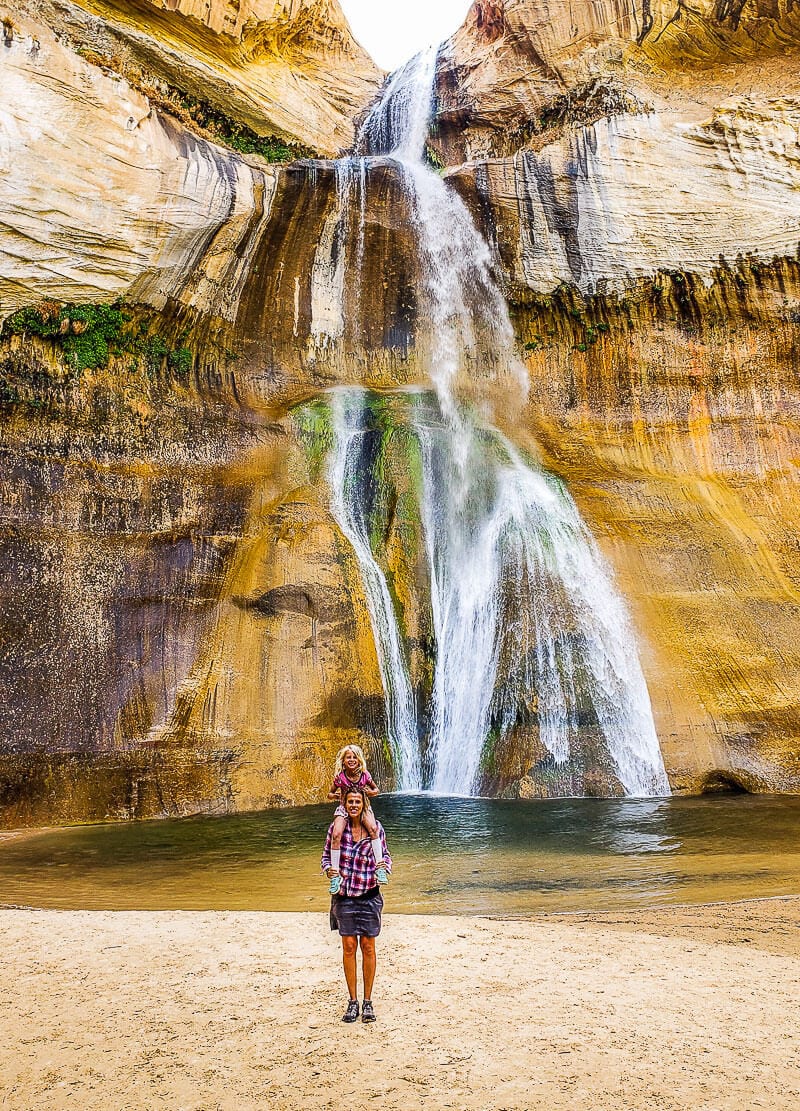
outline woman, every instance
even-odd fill
[[[362,956],[363,1004],[361,1012],[362,1022],[374,1022],[376,1018],[371,998],[376,966],[375,939],[380,933],[383,901],[376,875],[376,862],[369,835],[364,825],[364,813],[368,806],[367,798],[362,788],[349,788],[344,797],[347,823],[342,834],[339,867],[342,882],[339,894],[332,897],[330,916],[331,930],[338,929],[342,941],[344,974],[349,994],[349,1003],[341,1021],[350,1023],[356,1021],[360,1012],[357,994],[357,951],[360,943]],[[322,857],[322,869],[330,879],[333,873],[331,862],[333,822],[328,830]],[[391,859],[386,844],[384,830],[376,820],[377,832],[383,852],[383,865],[391,873]]]

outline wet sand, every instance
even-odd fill
[[[380,941],[375,1026],[340,1024],[345,995],[340,975],[339,943],[321,914],[151,912],[0,911],[2,970],[0,974],[0,1107],[4,1111],[79,1108],[83,1111],[362,1108],[368,1099],[381,1109],[610,1109],[741,1111],[800,1107],[800,1060],[796,1023],[800,1008],[800,896],[703,907],[506,919],[386,915]]]

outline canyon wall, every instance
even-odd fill
[[[306,355],[275,389],[276,366],[263,360],[279,334],[266,323],[248,360],[241,301],[250,315],[272,313],[261,291],[273,261],[307,268],[301,303],[310,317],[315,225],[291,224],[294,172],[226,148],[187,127],[169,102],[161,103],[26,12],[5,8],[0,78],[2,172],[0,176],[0,304],[5,323],[0,364],[3,471],[0,807],[6,824],[121,817],[309,801],[318,797],[342,738],[375,737],[374,762],[382,767],[382,698],[374,646],[355,568],[313,482],[287,407],[315,389]],[[314,164],[297,165],[321,221],[332,200],[324,186],[315,202]],[[291,311],[277,353],[295,347]]]
[[[797,790],[800,755],[798,740],[797,572],[795,566],[796,450],[800,224],[795,202],[800,151],[800,83],[797,67],[800,14],[794,4],[586,4],[566,6],[511,0],[505,4],[477,3],[440,60],[438,148],[445,160],[474,159],[448,172],[497,252],[520,339],[526,349],[532,392],[525,420],[551,469],[562,475],[610,557],[636,616],[661,743],[674,790],[737,783],[749,789]]]
[[[333,753],[345,740],[363,742],[386,783],[391,783],[380,672],[356,559],[329,511],[324,435],[307,425],[304,406],[335,384],[423,385],[416,359],[419,268],[406,200],[390,161],[372,170],[360,208],[346,215],[364,244],[360,269],[343,257],[340,200],[334,164],[307,158],[282,167],[228,147],[181,115],[169,89],[206,86],[249,128],[333,154],[348,143],[356,117],[377,87],[378,71],[341,64],[340,51],[356,50],[333,4],[139,4],[4,5],[0,69],[0,312],[6,320],[0,352],[3,470],[0,806],[5,824],[234,809],[320,800]],[[511,0],[477,4],[440,56],[431,150],[491,245],[530,381],[530,394],[478,372],[459,385],[464,398],[491,403],[504,432],[566,482],[613,569],[632,612],[672,789],[800,790],[800,586],[796,570],[797,355],[800,338],[798,12],[788,3],[574,3],[569,6]],[[387,516],[387,567],[405,610],[418,682],[425,683],[426,616],[408,598],[409,528],[398,508]],[[491,789],[526,793],[528,752],[501,753]],[[241,90],[278,52],[285,86],[253,78],[255,113]],[[316,115],[285,92],[295,71]]]
[[[337,0],[247,0],[243,2],[142,0],[18,0],[0,7],[7,38],[30,34],[36,43],[52,35],[105,72],[121,76],[147,94],[153,105],[163,104],[178,115],[240,139],[247,135],[276,137],[332,157],[352,143],[354,119],[375,96],[383,75],[352,35]],[[57,92],[61,81],[57,76],[52,92]]]

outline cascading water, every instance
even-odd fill
[[[371,547],[366,520],[359,504],[358,468],[363,467],[364,391],[334,390],[331,404],[334,444],[329,471],[333,513],[358,558],[371,615],[386,697],[390,739],[399,789],[464,794],[474,791],[488,739],[501,740],[526,719],[535,721],[540,741],[556,766],[568,765],[587,726],[599,734],[612,772],[627,795],[669,794],[645,683],[626,611],[595,543],[559,481],[528,464],[497,430],[477,422],[454,395],[459,375],[513,373],[524,387],[524,369],[515,356],[507,305],[492,275],[491,253],[460,198],[423,161],[436,62],[435,49],[418,56],[394,74],[362,126],[356,145],[360,156],[342,160],[338,165],[339,233],[345,239],[351,200],[357,189],[360,211],[354,264],[363,262],[366,179],[374,160],[390,158],[409,198],[423,279],[417,347],[437,394],[436,410],[411,404],[411,423],[422,457],[420,512],[430,575],[430,606],[435,645],[431,698],[424,719],[429,734],[424,761],[420,755],[420,733],[404,647],[387,579]],[[347,243],[340,242],[340,267]]]
[[[567,764],[580,742],[582,703],[592,706],[593,723],[602,735],[614,773],[627,795],[651,795],[669,792],[651,712],[649,698],[627,615],[596,545],[561,482],[527,464],[503,435],[487,429],[469,428],[467,449],[455,447],[447,422],[441,428],[419,427],[424,460],[423,519],[431,571],[431,598],[437,645],[430,730],[431,788],[440,793],[469,793],[474,787],[487,737],[502,739],[525,717],[529,698],[535,694],[538,737],[557,765]],[[441,491],[466,480],[467,490],[458,501],[442,500]]]
[[[332,509],[335,519],[352,546],[359,564],[372,624],[386,700],[389,737],[397,782],[400,789],[412,791],[422,788],[421,764],[414,702],[399,629],[386,576],[372,553],[359,476],[365,472],[361,464],[365,439],[363,390],[338,390],[331,393],[331,416],[334,444],[331,454],[328,478],[332,494]]]
[[[428,124],[432,105],[433,87],[438,49],[431,47],[415,56],[391,75],[383,92],[364,119],[356,139],[356,149],[363,154],[373,156],[388,155],[406,164],[421,163],[428,134]]]
[[[392,76],[383,95],[365,119],[357,139],[357,147],[371,158],[387,154],[394,162],[410,201],[420,258],[420,272],[424,280],[423,307],[428,326],[417,342],[446,417],[456,426],[461,416],[452,396],[455,379],[460,374],[513,373],[521,390],[527,389],[527,377],[514,352],[514,335],[505,300],[493,278],[491,253],[462,200],[424,161],[428,123],[432,102],[437,50],[433,48],[418,55]]]

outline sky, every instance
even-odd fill
[[[461,25],[472,0],[340,0],[341,6],[357,39],[372,56],[379,66],[389,71],[395,69],[425,46],[439,42],[448,37]]]

